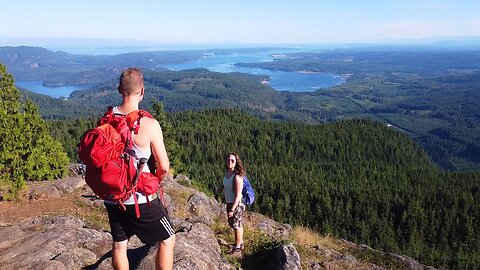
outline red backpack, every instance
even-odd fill
[[[95,128],[90,129],[85,132],[81,139],[78,150],[79,159],[86,165],[86,171],[85,178],[86,182],[96,195],[105,200],[116,202],[121,209],[125,210],[123,202],[129,198],[134,192],[138,191],[147,196],[156,193],[159,188],[159,180],[154,174],[142,172],[143,167],[148,160],[142,157],[138,162],[136,168],[134,163],[135,151],[132,149],[133,143],[132,135],[138,133],[141,118],[146,117],[152,118],[149,112],[142,110],[137,110],[125,115],[113,113],[113,107],[110,106]],[[134,196],[137,219],[140,215],[136,196]]]

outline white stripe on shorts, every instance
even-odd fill
[[[160,221],[165,229],[169,235],[170,236],[174,234],[175,234],[175,233],[170,224],[165,216],[160,220]]]

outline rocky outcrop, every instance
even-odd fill
[[[292,244],[288,244],[281,247],[277,250],[276,254],[278,265],[278,269],[283,270],[300,270],[302,269],[300,259],[300,257],[296,249]]]
[[[2,269],[78,269],[90,264],[94,264],[99,258],[98,254],[103,254],[109,251],[111,246],[111,236],[109,233],[87,228],[85,227],[85,223],[77,217],[69,216],[54,216],[56,217],[33,218],[15,225],[0,227],[0,265],[2,265]]]
[[[176,220],[173,225],[180,229],[176,232],[175,257],[174,268],[179,270],[200,269],[236,269],[226,261],[221,255],[220,247],[212,230],[206,225],[199,222],[191,223],[185,220]]]
[[[35,182],[29,185],[29,189],[28,190],[27,195],[30,200],[34,200],[51,197],[55,198],[59,198],[64,194],[68,194],[72,193],[76,190],[85,186],[85,180],[80,176],[75,176],[77,177],[72,177],[60,180],[44,182]]]
[[[174,269],[180,270],[195,269],[234,269],[221,255],[220,247],[217,242],[212,230],[207,226],[201,223],[196,223],[192,224],[188,222],[174,218],[172,218],[172,222],[175,228],[178,228],[176,232],[176,240],[174,254],[175,254]],[[138,238],[134,237],[129,241],[129,251],[128,255],[131,269],[146,270],[154,269],[156,252],[157,250],[155,245],[152,246],[141,243]],[[97,269],[101,270],[111,269],[111,258],[109,253],[106,253],[93,264],[86,267],[88,269]]]
[[[0,227],[0,264],[7,269],[111,269],[111,237],[110,233],[88,228],[82,220],[73,216],[38,217],[26,220],[21,223]],[[220,247],[214,233],[210,227],[222,212],[222,206],[213,199],[198,191],[178,184],[171,178],[167,178],[164,183],[165,189],[186,195],[174,197],[165,194],[165,200],[172,215],[172,222],[176,232],[175,259],[174,269],[236,269],[222,255]],[[29,200],[47,200],[64,196],[71,193],[75,190],[82,189],[80,200],[92,205],[102,205],[102,201],[98,199],[88,187],[80,176],[57,181],[30,184],[27,194]],[[153,269],[156,250],[155,246],[144,245],[134,236],[129,242],[129,259],[132,269]],[[187,209],[188,217],[177,218],[175,214],[181,208]]]
[[[319,244],[311,247],[301,247],[311,256],[302,260],[294,245],[288,242],[276,248],[258,251],[248,254],[234,265],[231,258],[222,253],[222,246],[228,246],[228,242],[223,239],[217,239],[212,229],[218,221],[225,222],[225,206],[215,200],[196,190],[188,187],[189,182],[183,177],[181,182],[187,186],[180,185],[174,178],[167,178],[163,183],[165,193],[164,197],[176,234],[174,269],[236,269],[240,264],[243,269],[278,269],[293,270],[305,268],[310,269],[386,269],[375,264],[357,259],[352,254],[364,252],[378,256],[398,265],[403,269],[433,269],[405,256],[380,252],[363,245],[359,246],[347,241],[343,241],[344,253],[325,247]],[[85,222],[76,216],[63,214],[29,218],[19,223],[13,224],[1,223],[0,230],[0,264],[2,269],[111,269],[111,233],[97,229],[89,228]],[[62,200],[67,196],[76,196],[81,201],[102,210],[103,204],[86,185],[82,177],[74,177],[51,182],[34,183],[29,186],[28,199],[34,201]],[[248,227],[282,243],[282,239],[289,239],[292,229],[290,225],[277,222],[257,213],[248,212],[245,218]],[[132,237],[129,242],[128,255],[131,269],[154,269],[156,247],[142,244],[137,237]]]
[[[262,215],[254,212],[249,212],[246,218],[256,229],[267,235],[271,236],[276,239],[287,239],[292,231],[292,227],[288,224],[284,224],[277,222]]]

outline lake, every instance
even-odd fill
[[[299,92],[303,91],[310,92],[315,91],[321,88],[326,88],[338,85],[344,83],[346,79],[337,74],[327,73],[312,73],[298,72],[276,71],[266,69],[240,66],[235,66],[235,63],[243,62],[244,63],[276,61],[274,60],[280,58],[286,53],[290,53],[293,51],[267,51],[247,53],[221,54],[205,54],[203,58],[194,61],[178,64],[164,65],[160,66],[172,70],[181,70],[199,68],[206,68],[212,71],[225,73],[232,72],[239,72],[260,75],[265,75],[270,77],[269,85],[273,88],[279,91],[284,91]]]
[[[28,90],[35,93],[46,95],[57,98],[62,97],[69,97],[70,93],[76,90],[81,90],[89,88],[95,85],[90,84],[88,85],[68,85],[53,87],[48,87],[43,85],[41,81],[19,81],[15,82],[16,87],[17,86]]]

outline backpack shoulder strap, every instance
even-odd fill
[[[113,111],[113,106],[109,106],[107,109],[107,110],[102,117],[98,122],[98,125],[102,125],[110,122],[111,119],[114,114]]]
[[[140,125],[140,119],[144,117],[153,118],[151,114],[148,112],[144,110],[136,110],[131,112],[126,116],[126,118],[127,124],[130,129],[130,130],[134,132],[134,134],[138,134],[138,132]]]

